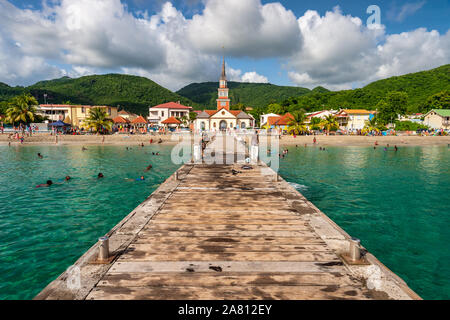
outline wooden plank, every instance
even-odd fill
[[[282,261],[309,262],[313,261],[328,262],[336,262],[341,260],[333,252],[305,251],[283,252],[198,252],[187,252],[181,251],[161,252],[157,253],[130,248],[120,256],[122,260],[133,261],[188,261],[192,260],[199,261]]]
[[[272,272],[281,273],[318,273],[322,272],[329,273],[348,273],[342,262],[299,262],[267,261],[263,262],[251,261],[216,261],[212,262],[198,261],[127,261],[121,257],[110,269],[110,272],[119,273],[178,273],[182,272],[191,273],[195,272],[206,273],[217,273],[209,267],[220,267],[223,273],[234,272],[268,273]]]
[[[298,219],[268,219],[270,218],[262,219],[239,219],[235,218],[231,219],[227,217],[223,217],[221,220],[213,216],[198,217],[193,217],[173,219],[167,216],[163,216],[158,215],[155,220],[152,220],[151,224],[156,225],[162,225],[166,224],[173,225],[195,225],[199,224],[216,225],[262,225],[269,226],[273,225],[292,226],[304,226],[307,224],[305,221]]]
[[[360,284],[358,280],[343,273],[303,273],[291,274],[269,273],[216,273],[213,274],[209,273],[177,273],[173,274],[159,273],[108,273],[98,284],[99,287],[145,287],[152,286],[156,287],[167,286],[199,286],[203,287],[232,286],[266,286],[270,285],[285,286],[323,286],[336,285],[341,286],[356,285]]]
[[[151,253],[170,252],[176,251],[189,252],[301,252],[305,251],[312,252],[332,252],[325,243],[321,244],[286,245],[279,245],[275,244],[271,245],[263,245],[256,243],[249,244],[219,243],[202,244],[197,242],[190,244],[175,242],[168,244],[167,245],[160,241],[154,243],[148,242],[135,242],[128,247],[132,249]]]
[[[188,224],[184,223],[158,223],[152,222],[145,227],[145,231],[180,231],[184,232],[205,231],[276,231],[312,231],[312,229],[309,225],[305,224],[290,225],[272,224],[268,225],[260,224],[214,224],[198,223],[194,224],[192,223]]]
[[[183,245],[192,244],[204,245],[219,244],[229,244],[264,245],[301,245],[322,244],[326,243],[316,235],[312,234],[302,237],[284,237],[280,238],[270,237],[200,237],[183,237],[181,243],[179,237],[144,235],[140,233],[134,242],[139,243],[166,244],[166,245],[173,244]]]
[[[223,286],[219,288],[191,287],[170,286],[168,287],[132,287],[128,288],[120,287],[97,287],[90,293],[87,299],[116,300],[157,300],[161,299],[166,300],[269,300],[308,300],[327,299],[340,300],[344,299],[355,300],[365,300],[371,297],[368,292],[363,290],[358,286],[344,286],[340,287],[335,285],[323,286],[251,286],[245,287]]]
[[[305,237],[312,234],[309,230],[301,231],[237,231],[233,230],[227,231],[166,231],[155,231],[144,229],[139,233],[143,235],[156,236],[181,237],[278,237],[290,237],[288,238],[297,237]]]

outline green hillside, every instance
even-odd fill
[[[309,89],[297,87],[278,86],[270,84],[247,83],[229,82],[231,105],[241,103],[247,106],[254,107],[265,107],[272,102],[281,101],[293,96],[300,96],[311,92]],[[219,82],[207,82],[205,83],[195,83],[189,85],[176,92],[180,95],[185,97],[206,108],[216,108],[216,100],[218,97],[218,92]]]
[[[106,105],[113,106],[119,106],[129,111],[144,115],[148,115],[148,107],[171,101],[179,101],[184,104],[189,105],[193,105],[190,100],[180,96],[150,80],[143,77],[115,74],[110,74],[106,75],[99,75],[87,76],[75,79],[66,77],[59,79],[39,82],[25,89],[37,97],[40,103],[44,102],[44,93],[47,93],[47,103],[59,103],[68,102],[76,104]]]
[[[296,105],[309,111],[321,110],[324,107],[333,109],[346,108],[351,108],[374,109],[380,100],[386,97],[387,93],[394,91],[406,92],[408,95],[408,112],[419,112],[427,110],[426,102],[429,97],[435,94],[446,90],[450,90],[450,65],[445,65],[435,69],[391,78],[372,83],[361,89],[339,91],[335,92],[313,92],[295,98]]]
[[[126,110],[144,115],[148,115],[148,107],[171,101],[179,101],[184,104],[192,106],[197,109],[206,108],[216,108],[218,82],[210,82],[190,85],[175,93],[146,78],[127,75],[109,74],[88,76],[75,79],[64,77],[56,80],[42,81],[28,87],[12,87],[0,82],[0,101],[8,100],[17,95],[28,92],[34,95],[40,103],[44,103],[44,94],[47,94],[47,103],[57,104],[62,103],[118,106]],[[435,69],[382,80],[370,84],[360,89],[332,92],[320,86],[312,90],[298,87],[277,86],[270,84],[262,84],[229,82],[231,104],[241,103],[262,110],[272,103],[278,103],[283,105],[290,111],[302,108],[308,111],[320,110],[324,108],[353,108],[374,109],[380,100],[386,97],[386,94],[392,91],[399,91],[408,93],[408,111],[413,112],[423,111],[428,109],[426,102],[432,95],[446,90],[450,92],[450,65],[445,65]]]

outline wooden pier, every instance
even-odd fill
[[[113,259],[105,263],[97,262],[98,246],[94,245],[75,265],[80,272],[74,274],[64,273],[39,294],[35,299],[86,299],[90,300],[125,299],[177,300],[244,299],[260,300],[281,299],[297,300],[320,299],[420,299],[406,284],[368,252],[360,262],[352,263],[342,257],[348,252],[350,236],[341,229],[285,181],[274,174],[268,175],[268,168],[263,164],[253,164],[251,170],[242,170],[242,164],[224,165],[185,165],[108,234]],[[73,276],[80,276],[80,286],[67,286]]]

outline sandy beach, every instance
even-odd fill
[[[168,145],[172,144],[173,145],[178,143],[178,140],[172,140],[172,135],[108,135],[104,136],[98,135],[58,135],[58,145],[104,145],[139,145],[143,143],[146,145],[150,145],[150,140],[153,139],[153,144],[158,144],[160,138],[163,142],[160,144]],[[55,145],[55,137],[47,133],[42,133],[40,134],[36,134],[30,137],[25,137],[24,140],[23,145]],[[8,134],[0,135],[0,145],[7,145],[10,140],[12,145],[20,144],[20,140],[13,139],[9,140]]]
[[[360,147],[374,146],[376,141],[381,146],[389,145],[406,146],[446,146],[450,145],[450,136],[442,137],[400,136],[390,136],[386,137],[382,136],[377,137],[355,136],[328,136],[320,135],[316,137],[317,141],[317,145],[326,146],[362,146]],[[58,136],[58,145],[139,145],[143,143],[150,146],[150,140],[153,139],[153,143],[157,144],[160,138],[163,145],[174,145],[178,143],[179,136],[172,137],[169,133],[168,135],[111,135],[103,136],[97,135],[62,135]],[[313,145],[314,136],[298,136],[295,138],[292,136],[282,136],[280,143],[281,146],[296,146]],[[31,137],[25,137],[23,145],[55,145],[55,137],[43,132],[42,134],[36,134]],[[9,141],[7,133],[0,136],[0,145],[7,145]],[[10,144],[15,145],[20,144],[20,141],[12,139]]]
[[[385,146],[388,144],[391,146],[445,146],[450,145],[450,136],[443,137],[433,136],[429,137],[413,136],[379,136],[375,137],[361,136],[316,136],[317,144],[321,146],[362,146],[360,147],[374,146],[377,141],[380,146]],[[280,141],[280,146],[291,146],[295,145],[304,146],[305,144],[309,145],[313,145],[314,136],[298,136],[295,138],[292,136],[283,136]]]

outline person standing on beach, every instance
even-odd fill
[[[314,144],[318,143],[317,142],[316,136],[315,138],[314,136],[313,143]]]

